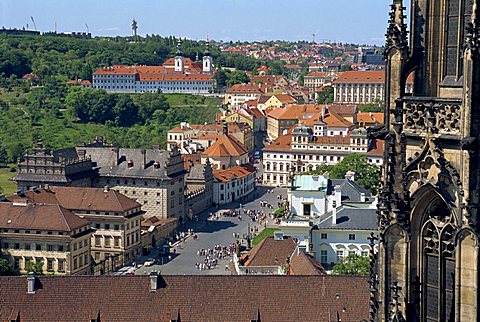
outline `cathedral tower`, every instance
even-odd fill
[[[478,143],[480,128],[480,23],[479,0],[411,0],[411,36],[408,41],[402,0],[393,0],[386,37],[385,127],[371,129],[369,135],[372,140],[385,139],[384,166],[382,170],[383,182],[380,192],[378,210],[380,235],[378,256],[375,263],[378,274],[371,275],[372,321],[480,321],[478,302],[478,241],[480,226],[478,210],[480,185],[480,155]],[[405,95],[405,82],[410,73],[415,74],[413,95]]]

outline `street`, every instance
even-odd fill
[[[201,270],[195,267],[196,263],[203,262],[204,256],[197,255],[198,249],[213,249],[215,245],[228,246],[243,238],[248,232],[248,227],[253,228],[258,227],[259,231],[263,230],[263,226],[253,221],[248,216],[241,214],[242,220],[237,217],[222,217],[218,220],[214,221],[207,220],[210,213],[216,211],[221,213],[223,210],[236,209],[240,208],[240,202],[234,202],[234,203],[223,206],[218,209],[203,212],[199,217],[199,221],[191,221],[181,230],[186,231],[191,228],[198,238],[195,241],[191,236],[172,249],[170,254],[171,260],[169,261],[167,256],[162,257],[158,255],[158,249],[147,256],[142,257],[137,263],[142,263],[148,258],[159,258],[160,264],[140,268],[136,270],[135,274],[149,274],[153,269],[167,275],[191,275],[196,274],[209,275],[230,274],[230,270],[226,270],[224,266],[229,265],[231,257],[218,260],[218,264],[215,268]],[[265,210],[267,215],[277,209],[278,201],[277,196],[280,195],[286,196],[286,189],[280,188],[274,188],[272,193],[266,193],[272,188],[259,186],[255,190],[243,204],[243,209],[260,210]],[[259,203],[265,201],[273,206],[273,209],[262,208]],[[234,233],[239,234],[240,238],[233,238]],[[272,225],[271,220],[268,220],[268,226]]]

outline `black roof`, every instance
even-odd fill
[[[318,219],[314,226],[314,229],[329,229],[352,230],[376,230],[378,229],[376,209],[364,208],[339,207],[336,212],[336,224],[333,224],[332,218],[333,212],[329,212]]]

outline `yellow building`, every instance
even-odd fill
[[[0,248],[2,257],[7,257],[13,266],[21,273],[25,273],[34,266],[41,266],[44,274],[53,274],[66,275],[73,274],[78,275],[91,274],[90,240],[93,232],[88,221],[77,216],[68,210],[58,205],[29,203],[24,198],[11,203],[7,202],[0,203]]]

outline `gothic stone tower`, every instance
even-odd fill
[[[371,274],[372,320],[383,321],[480,321],[477,286],[478,288],[480,215],[478,211],[480,182],[480,149],[478,143],[480,128],[480,0],[411,0],[411,36],[408,42],[402,0],[392,0],[385,53],[386,65],[385,127],[372,129],[369,134],[371,139],[381,138],[385,140],[385,164],[378,208],[380,237],[378,258],[376,264],[378,274]],[[405,82],[410,73],[414,73],[414,90],[412,95],[405,95]]]

